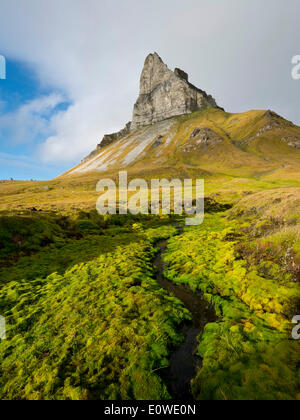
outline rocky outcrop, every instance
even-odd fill
[[[288,146],[298,149],[300,149],[300,138],[298,137],[292,136],[288,136],[290,137],[282,138],[283,143],[284,142],[287,143]]]
[[[130,122],[126,124],[125,128],[116,133],[105,135],[100,143],[97,147],[98,150],[107,146],[123,137],[124,137],[130,133],[131,126],[131,122]]]
[[[99,150],[104,148],[108,146],[114,142],[130,134],[131,124],[131,122],[128,122],[124,128],[118,132],[116,133],[104,135],[103,139],[102,140],[97,146],[97,148],[93,151],[86,157],[82,160],[82,163],[86,162],[97,154]]]
[[[177,68],[173,73],[156,53],[149,55],[146,59],[142,73],[140,83],[140,93],[133,112],[133,119],[131,127],[132,130],[179,115],[191,113],[206,108],[219,108],[214,99],[201,90],[189,83],[187,73]]]
[[[238,147],[243,150],[254,140],[262,135],[271,131],[276,133],[277,131],[295,127],[293,123],[285,119],[273,111],[269,110],[263,114],[262,119],[263,124],[262,126],[255,135],[246,139],[238,141],[233,140],[233,143]],[[282,141],[286,141],[284,138]],[[297,146],[292,146],[295,147]]]
[[[202,128],[195,128],[188,141],[182,149],[184,153],[194,152],[192,151],[200,150],[205,151],[208,146],[215,146],[220,143],[224,141],[218,134],[209,128],[206,127]]]
[[[157,148],[163,145],[163,140],[162,142],[163,136],[159,135],[156,139],[155,141],[150,148],[150,150],[156,149]]]
[[[265,122],[264,126],[260,129],[256,136],[257,137],[261,136],[263,133],[276,129],[284,129],[288,127],[292,127],[295,125],[291,122],[286,120],[274,112],[270,110],[269,110],[264,114],[263,118]]]

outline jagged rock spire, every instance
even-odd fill
[[[140,95],[134,107],[131,129],[133,130],[143,126],[167,119],[178,115],[191,113],[205,108],[218,107],[214,99],[203,91],[197,88],[188,82],[188,74],[177,68],[174,72],[170,70],[157,53],[150,54],[146,59],[140,81]]]

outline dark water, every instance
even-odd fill
[[[185,307],[191,312],[193,318],[191,322],[184,325],[181,331],[185,338],[180,347],[174,350],[170,359],[170,367],[164,371],[161,375],[164,380],[167,384],[170,393],[174,399],[184,400],[193,399],[190,383],[192,379],[196,376],[197,372],[201,365],[201,359],[196,356],[197,344],[197,337],[204,328],[207,323],[216,321],[216,315],[212,306],[207,303],[200,294],[195,294],[188,288],[184,286],[175,284],[165,279],[163,275],[164,267],[162,259],[162,255],[167,246],[167,241],[161,241],[156,244],[160,250],[154,262],[154,265],[157,271],[157,279],[159,283],[164,289],[173,294],[184,303]]]

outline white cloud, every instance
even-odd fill
[[[17,144],[28,143],[29,139],[34,140],[39,135],[48,136],[52,129],[49,120],[50,115],[57,105],[63,102],[63,97],[58,94],[51,94],[48,96],[42,97],[28,102],[21,106],[14,112],[5,113],[0,116],[0,135],[4,138],[9,138],[9,141]]]
[[[79,100],[74,104],[69,107],[67,111],[60,112],[51,119],[51,128],[55,135],[49,137],[43,144],[39,146],[38,153],[44,162],[56,162],[58,161],[71,162],[80,157],[81,159],[88,152],[95,148],[98,139],[100,143],[99,133],[101,126],[105,127],[105,121],[100,114],[96,113],[97,107],[101,108],[105,105],[99,106],[99,100],[95,94]]]

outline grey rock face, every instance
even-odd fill
[[[163,140],[163,136],[159,135],[156,139],[152,146],[151,146],[150,150],[152,150],[163,145],[162,138]]]
[[[140,83],[140,95],[134,107],[131,129],[134,130],[144,126],[176,116],[184,114],[188,114],[206,108],[219,108],[214,99],[203,91],[197,88],[188,82],[188,75],[183,71],[177,68],[173,73],[156,53],[149,55],[146,59],[142,73]]]
[[[172,72],[156,53],[149,55],[146,59],[142,73],[140,83],[140,95],[134,107],[133,116],[133,121],[128,123],[123,130],[116,133],[105,135],[94,151],[88,156],[82,160],[83,163],[94,157],[99,150],[126,136],[131,132],[141,127],[165,120],[178,115],[187,114],[206,108],[219,108],[214,99],[203,91],[192,85],[188,80],[188,74],[178,68]]]
[[[97,148],[81,161],[83,163],[89,160],[95,156],[98,152],[100,149],[105,148],[105,147],[126,136],[130,133],[131,123],[132,122],[128,122],[124,128],[118,132],[116,133],[104,135],[104,136],[102,140],[97,146]]]
[[[126,124],[125,128],[116,133],[105,135],[100,143],[97,147],[98,150],[107,146],[119,139],[123,137],[124,137],[130,133],[131,123],[132,122],[130,122]]]

